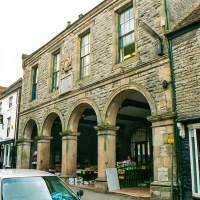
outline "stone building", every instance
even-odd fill
[[[174,139],[175,115],[173,104],[173,93],[170,63],[167,46],[167,40],[165,36],[167,22],[166,13],[170,13],[175,22],[178,16],[170,10],[171,7],[184,12],[184,8],[174,5],[176,1],[169,1],[169,9],[167,0],[105,0],[86,14],[80,15],[78,20],[67,27],[50,41],[30,55],[22,54],[22,66],[24,71],[23,80],[18,143],[17,168],[32,168],[31,159],[33,152],[37,151],[37,168],[46,171],[61,167],[61,177],[66,181],[71,177],[76,176],[76,169],[87,160],[90,166],[97,167],[98,175],[95,181],[95,186],[98,191],[107,191],[106,168],[116,168],[116,162],[122,160],[124,156],[129,154],[133,156],[138,166],[152,170],[147,180],[151,182],[151,199],[169,199],[171,192],[171,177],[173,177],[175,189],[177,181],[176,153],[174,153],[174,165],[171,169],[170,146],[167,139]],[[193,5],[195,1],[183,1],[179,4]]]
[[[171,61],[171,66],[173,73],[173,80],[175,87],[174,89],[175,93],[175,105],[174,107],[177,114],[176,124],[177,128],[176,132],[177,134],[177,150],[178,154],[177,164],[179,181],[180,195],[182,195],[183,199],[187,199],[200,198],[200,181],[199,177],[200,165],[200,151],[199,147],[200,141],[200,110],[199,106],[200,100],[200,85],[199,81],[200,71],[200,4],[199,0],[193,7],[189,7],[186,11],[173,26],[171,31],[167,35],[169,42]]]

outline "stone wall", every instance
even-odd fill
[[[177,110],[178,116],[187,117],[195,117],[199,116],[200,110],[199,102],[200,96],[199,78],[200,70],[200,56],[199,58],[200,50],[199,42],[200,36],[200,29],[196,29],[174,40],[173,41],[174,68],[175,76],[176,92]]]
[[[163,79],[171,80],[170,71],[168,63],[168,58],[164,56],[161,57],[156,54],[156,49],[157,41],[136,24],[138,20],[145,22],[161,35],[164,35],[164,29],[160,25],[160,20],[164,18],[163,5],[159,0],[149,1],[143,0],[137,1],[135,9],[135,32],[137,36],[137,44],[138,59],[130,60],[119,65],[116,61],[113,61],[113,54],[117,54],[117,50],[114,46],[113,41],[113,29],[117,29],[114,20],[116,17],[116,9],[132,2],[130,1],[110,1],[110,6],[106,3],[101,4],[101,6],[90,12],[83,18],[69,27],[55,38],[41,48],[37,51],[25,61],[26,66],[24,71],[23,84],[23,91],[21,109],[21,118],[20,123],[22,123],[22,116],[27,117],[22,113],[29,113],[34,114],[41,123],[42,118],[49,109],[54,108],[60,109],[65,119],[65,112],[70,108],[73,103],[79,99],[80,93],[84,96],[92,99],[97,103],[100,110],[102,110],[106,100],[116,88],[122,85],[121,77],[127,77],[129,83],[135,83],[140,84],[145,88],[151,92],[157,104],[160,113],[172,110],[171,95],[171,90],[163,91],[162,84]],[[73,75],[73,91],[61,96],[58,91],[51,93],[51,75],[52,53],[60,48],[61,55],[61,68],[66,58],[71,56],[72,60],[72,65],[70,71]],[[77,53],[77,36],[82,33],[81,30],[85,30],[90,28],[92,35],[91,57],[92,55],[91,70],[92,78],[82,82],[80,86],[76,76],[78,69],[76,60],[79,59]],[[38,63],[38,80],[37,97],[35,101],[31,102],[31,68]],[[61,77],[65,73],[61,70]],[[98,86],[99,82],[105,83]],[[38,110],[39,105],[43,110]],[[114,81],[109,81],[111,79]]]

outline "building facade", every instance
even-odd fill
[[[177,129],[177,135],[178,169],[179,182],[182,192],[183,199],[189,199],[200,198],[199,166],[200,162],[199,160],[200,128],[199,119],[200,121],[199,98],[200,98],[199,93],[200,87],[199,80],[200,70],[199,72],[200,64],[200,15],[200,3],[196,2],[193,7],[189,7],[184,15],[180,16],[180,19],[174,26],[167,36],[169,41],[171,60],[171,65],[174,75],[173,81],[175,86],[174,90],[176,91],[175,96],[175,108],[177,115],[176,123]]]
[[[15,167],[15,152],[16,148],[15,144],[17,134],[18,126],[18,117],[20,102],[22,79],[19,79],[14,83],[7,88],[1,93],[0,100],[0,113],[3,117],[2,124],[0,124],[0,143],[1,149],[0,154],[1,168],[11,168]]]
[[[54,169],[61,165],[61,177],[66,181],[71,177],[75,177],[77,168],[87,160],[90,165],[97,168],[98,172],[95,182],[96,189],[100,191],[107,191],[106,168],[115,168],[118,161],[122,160],[124,156],[129,154],[133,156],[138,167],[147,168],[151,171],[147,181],[151,181],[151,199],[170,199],[172,181],[174,185],[174,197],[177,198],[176,153],[173,154],[174,164],[171,168],[171,154],[169,141],[174,140],[175,126],[175,118],[172,81],[167,42],[165,35],[167,23],[166,13],[168,13],[171,7],[181,9],[173,3],[177,1],[169,1],[169,8],[166,0],[160,0],[106,0],[84,15],[80,15],[77,21],[69,25],[49,42],[30,55],[22,55],[22,66],[24,71],[23,80],[21,105],[19,121],[19,134],[17,142],[17,168],[32,168],[32,156],[37,150],[37,169],[46,170]],[[193,6],[194,1],[182,1],[186,4]],[[170,12],[176,22],[176,13]]]

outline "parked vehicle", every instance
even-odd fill
[[[81,196],[83,195],[83,191],[78,191],[76,195],[72,189],[68,186],[59,178],[55,175],[50,173],[38,170],[32,169],[0,169],[0,199],[3,200],[59,200],[61,199],[66,200],[80,200]]]

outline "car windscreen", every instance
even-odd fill
[[[78,199],[74,193],[57,177],[51,176],[47,177],[34,177],[6,178],[2,180],[2,184],[1,188],[2,194],[2,200],[37,200],[58,200],[56,199],[76,200]]]

